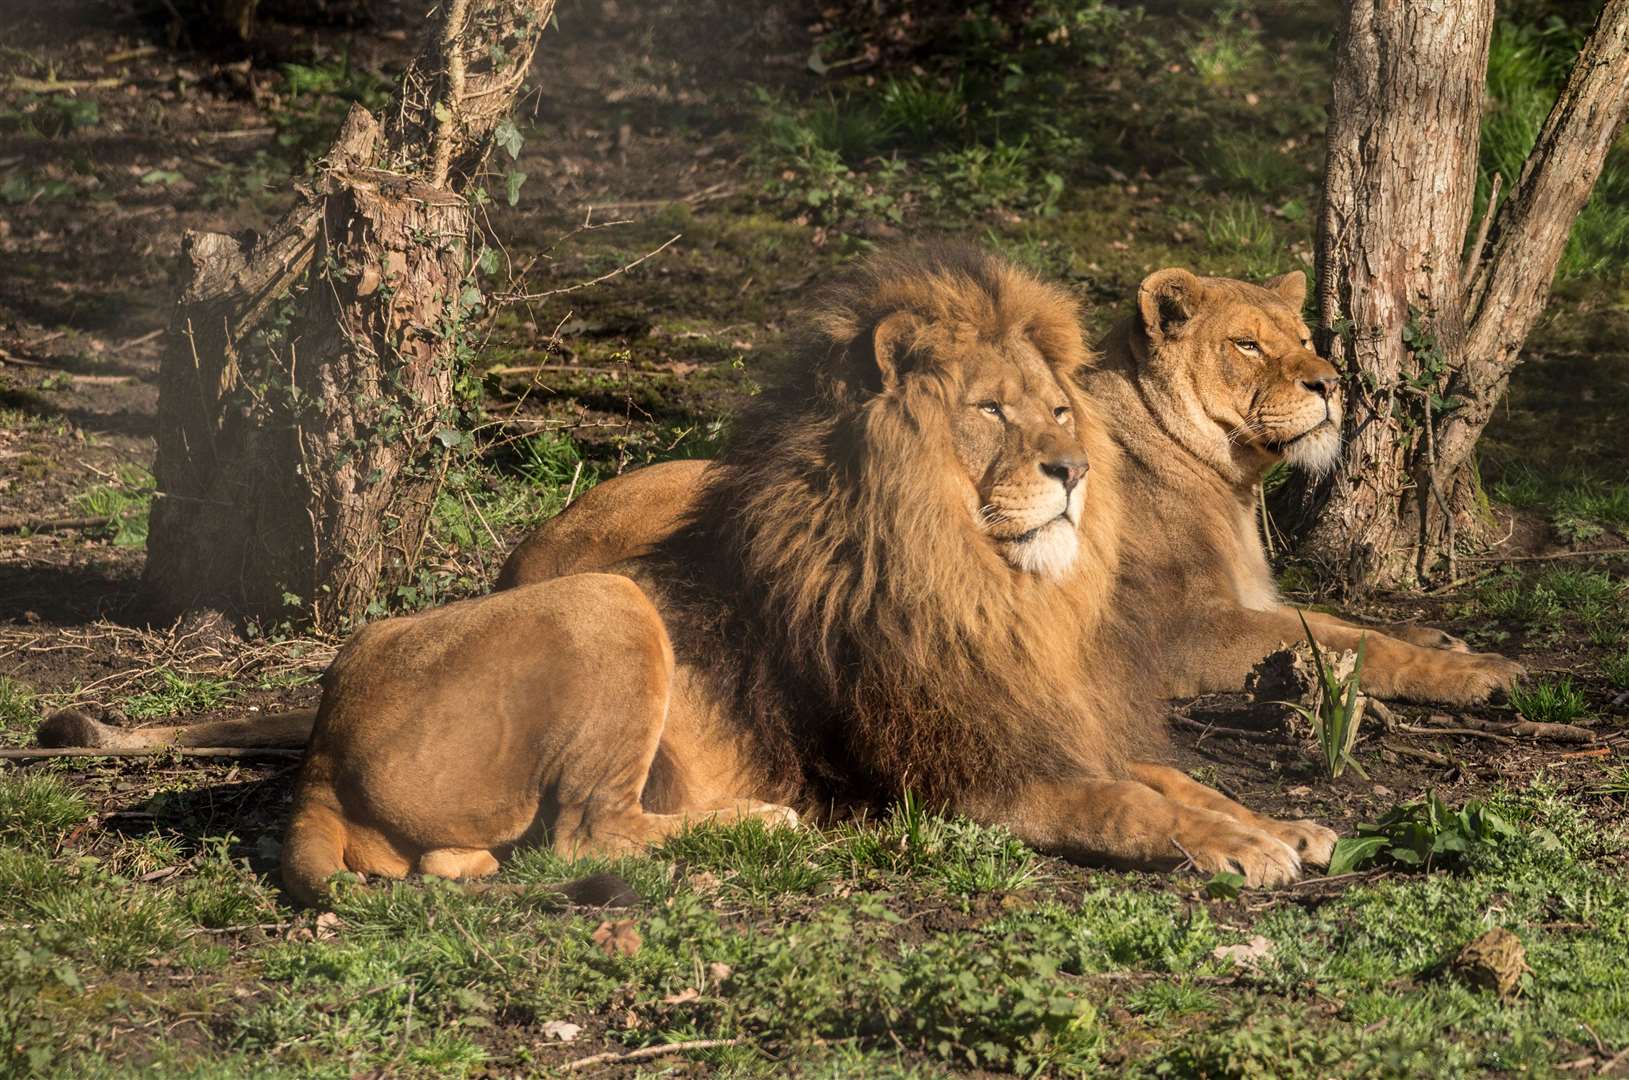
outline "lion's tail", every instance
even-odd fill
[[[322,904],[328,898],[328,882],[331,875],[346,869],[345,860],[347,828],[339,807],[321,796],[303,790],[296,796],[293,816],[284,840],[281,856],[282,877],[286,889],[301,903],[314,906]]]
[[[101,722],[82,710],[70,709],[59,712],[42,723],[36,733],[37,744],[46,747],[89,747],[113,751],[165,747],[304,748],[308,742],[318,711],[313,708],[248,719],[137,728],[123,728]]]

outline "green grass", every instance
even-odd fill
[[[876,824],[779,834],[754,825],[692,830],[649,856],[616,863],[647,900],[630,912],[642,941],[635,953],[607,953],[593,939],[601,914],[553,911],[524,897],[476,896],[442,883],[344,891],[326,924],[280,907],[268,881],[233,858],[230,836],[187,843],[162,830],[101,846],[94,832],[78,842],[105,854],[55,853],[57,840],[88,811],[55,776],[0,774],[1,821],[18,821],[0,840],[0,1033],[16,1033],[10,1074],[136,1076],[144,1063],[172,1075],[295,1074],[531,1072],[597,1051],[697,1038],[742,1040],[739,1046],[694,1055],[706,1068],[733,1076],[871,1076],[934,1076],[971,1069],[1044,1075],[1480,1076],[1491,1070],[1546,1073],[1594,1048],[1585,1024],[1609,1047],[1629,1044],[1629,883],[1598,865],[1621,854],[1625,840],[1588,805],[1541,784],[1491,801],[1513,832],[1503,843],[1470,848],[1456,873],[1405,872],[1320,894],[1311,904],[1287,894],[1247,894],[1251,906],[1204,899],[1179,881],[1080,871],[1013,849],[1021,871],[987,878],[977,866],[987,851],[1012,849],[1010,837],[904,806]],[[1503,1002],[1441,973],[1444,959],[1493,924],[1515,927],[1529,951],[1521,998]],[[532,850],[504,873],[512,880],[552,880],[584,869]],[[584,1026],[580,1043],[565,1047],[537,1035],[555,1018]],[[117,1042],[99,1042],[108,1009],[122,1020]],[[1243,961],[1217,951],[1259,938]],[[173,866],[180,871],[148,884],[131,878]],[[30,1065],[16,1046],[49,1048]],[[985,903],[981,879],[1007,900]],[[243,927],[285,927],[266,937]],[[181,1042],[163,1033],[189,1024]]]
[[[1485,202],[1493,174],[1502,174],[1506,192],[1511,189],[1569,70],[1588,24],[1566,25],[1554,20],[1541,25],[1523,25],[1507,21],[1497,23],[1490,49],[1487,94],[1492,106],[1484,118],[1481,142],[1481,178],[1479,184],[1479,208]],[[1558,271],[1558,279],[1619,278],[1629,262],[1629,145],[1621,142],[1609,154],[1599,182],[1575,223]]]
[[[1513,688],[1510,695],[1512,705],[1527,719],[1539,722],[1570,723],[1592,716],[1592,711],[1582,690],[1569,675],[1558,679],[1546,679]]]
[[[30,741],[41,717],[36,694],[31,686],[9,676],[0,676],[0,742],[19,743]]]
[[[1602,673],[1613,687],[1622,690],[1629,690],[1629,650],[1626,650],[1603,662],[1601,666]]]
[[[126,697],[120,705],[130,719],[148,720],[206,711],[225,703],[235,694],[229,682],[217,678],[189,675],[162,668],[154,671],[147,680],[147,688]]]

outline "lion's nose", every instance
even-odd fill
[[[1042,462],[1039,466],[1041,473],[1060,482],[1067,493],[1071,492],[1088,471],[1089,466],[1086,457],[1071,455]]]
[[[1337,379],[1333,377],[1317,377],[1319,378],[1302,379],[1301,384],[1308,390],[1317,394],[1327,401],[1337,388]]]

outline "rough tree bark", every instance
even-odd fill
[[[1304,553],[1323,565],[1334,583],[1349,590],[1412,586],[1454,574],[1455,550],[1487,540],[1489,523],[1477,476],[1473,449],[1506,387],[1526,336],[1542,312],[1574,220],[1588,198],[1629,105],[1629,0],[1608,0],[1519,177],[1497,209],[1498,189],[1475,236],[1470,235],[1493,0],[1350,0],[1337,49],[1318,249],[1320,346],[1343,370],[1346,408],[1344,460],[1324,482],[1291,484],[1276,510]]]
[[[516,99],[555,0],[446,0],[383,123],[356,107],[287,215],[263,237],[248,241],[220,234],[189,233],[183,241],[184,285],[161,366],[155,501],[142,591],[155,618],[210,606],[269,623],[287,619],[337,631],[357,621],[382,589],[411,579],[456,428],[455,379],[478,237],[466,203],[500,125]]]

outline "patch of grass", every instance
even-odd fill
[[[115,479],[87,490],[75,498],[75,505],[85,516],[106,517],[105,534],[110,537],[115,546],[138,547],[145,545],[148,533],[148,521],[155,485],[153,477],[146,469],[131,464],[119,467]]]
[[[1512,21],[1497,22],[1490,48],[1486,94],[1494,106],[1484,115],[1481,137],[1481,176],[1478,195],[1478,217],[1495,173],[1502,175],[1507,192],[1514,183],[1582,43],[1583,26],[1552,19],[1543,23],[1523,24]],[[1574,226],[1556,276],[1562,280],[1577,278],[1619,278],[1629,266],[1629,148],[1621,145],[1609,153],[1602,175]]]
[[[1629,690],[1629,649],[1603,662],[1601,666],[1602,674],[1613,687],[1622,690]]]
[[[904,78],[890,77],[884,84],[879,95],[881,123],[885,129],[903,139],[917,143],[928,143],[948,137],[964,123],[968,107],[963,79],[957,78],[941,82],[917,76]]]
[[[0,843],[34,850],[51,848],[65,830],[83,821],[90,814],[86,802],[63,778],[51,773],[27,771],[0,773]]]
[[[1480,588],[1476,596],[1477,603],[1483,613],[1494,618],[1512,621],[1530,628],[1551,626],[1558,623],[1562,614],[1562,606],[1558,597],[1548,589],[1530,584],[1518,575],[1504,575],[1493,580]]]
[[[0,676],[0,742],[22,742],[31,740],[40,720],[40,712],[35,691],[28,685],[9,676]]]
[[[1575,684],[1571,676],[1564,676],[1558,679],[1545,679],[1514,687],[1510,693],[1511,703],[1526,719],[1547,723],[1571,723],[1591,716],[1592,712],[1582,689]]]
[[[126,715],[137,720],[154,719],[209,710],[223,704],[235,694],[229,682],[216,678],[183,674],[167,668],[154,670],[148,681],[148,688],[125,698],[121,706]]]
[[[1456,812],[1445,804],[1432,792],[1424,800],[1397,806],[1377,823],[1358,825],[1357,836],[1340,838],[1330,859],[1329,874],[1333,876],[1364,868],[1377,862],[1426,871],[1438,868],[1459,868],[1478,846],[1497,846],[1515,837],[1515,830],[1498,812],[1474,800]]]
[[[1234,274],[1250,278],[1261,278],[1281,271],[1286,258],[1285,248],[1272,221],[1250,201],[1231,200],[1209,214],[1205,228],[1206,241],[1214,248],[1231,256],[1238,264]]]
[[[1204,153],[1202,165],[1224,189],[1256,196],[1279,198],[1306,188],[1312,178],[1303,164],[1285,151],[1277,141],[1251,133],[1217,129]]]

